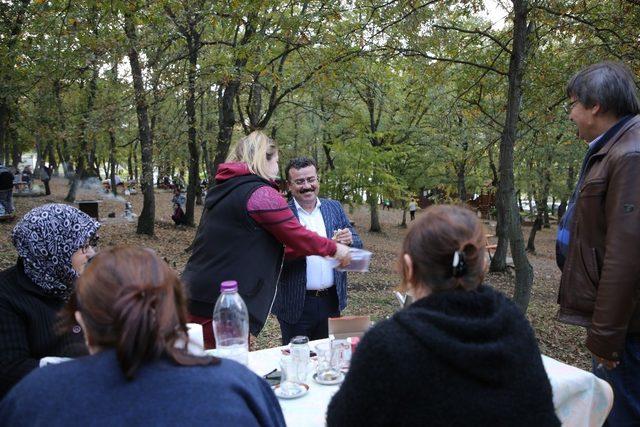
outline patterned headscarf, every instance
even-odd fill
[[[48,294],[58,296],[66,300],[73,291],[73,283],[78,274],[72,267],[71,258],[73,254],[87,243],[95,236],[100,226],[98,222],[76,208],[63,204],[47,204],[31,210],[21,219],[15,227],[12,235],[13,243],[19,255],[23,260],[25,274],[38,286]]]

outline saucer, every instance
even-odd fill
[[[291,394],[284,394],[281,389],[280,384],[274,386],[273,389],[274,393],[278,398],[287,399],[294,399],[300,397],[304,395],[308,392],[309,388],[308,384],[300,383],[295,384],[300,386],[297,393]]]
[[[325,385],[335,385],[339,384],[343,382],[345,377],[344,373],[340,372],[340,373],[336,379],[332,380],[322,380],[318,378],[318,374],[316,373],[313,374],[313,380],[320,384]]]

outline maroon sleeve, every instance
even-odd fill
[[[263,186],[254,191],[247,203],[247,210],[251,218],[270,233],[279,241],[285,245],[285,257],[289,259],[310,255],[331,256],[336,252],[337,247],[334,241],[320,236],[315,233],[304,228],[294,215],[283,197],[273,187]]]

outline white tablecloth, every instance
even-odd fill
[[[613,403],[613,392],[608,383],[598,378],[591,373],[566,364],[546,356],[542,356],[544,366],[552,386],[554,406],[557,414],[564,427],[601,426],[609,412]]]
[[[601,426],[610,410],[613,402],[613,393],[611,387],[604,381],[599,379],[591,373],[563,363],[546,356],[542,356],[544,366],[552,386],[554,406],[563,426],[572,427]],[[324,426],[327,406],[332,396],[339,390],[339,385],[330,386],[318,384],[314,382],[310,373],[308,377],[309,392],[300,398],[287,400],[279,399],[286,422],[288,426]],[[263,376],[279,366],[279,361],[284,347],[277,347],[249,353],[249,368],[257,374]],[[190,337],[195,336],[197,341],[202,342],[198,337],[201,329],[190,330]],[[310,342],[310,346],[313,350],[316,344],[326,340],[319,340]]]
[[[543,356],[543,363],[552,387],[554,404],[558,416],[564,427],[572,427],[601,426],[612,405],[613,395],[611,388],[605,381],[599,379],[591,373],[563,363],[549,357]],[[310,388],[308,393],[300,398],[288,400],[279,399],[286,421],[288,426],[324,426],[327,406],[331,398],[337,391],[339,386],[328,386],[315,383],[309,374],[307,383]],[[262,377],[278,366],[283,347],[278,347],[249,353],[249,368]],[[320,341],[312,341],[310,345],[312,349]]]

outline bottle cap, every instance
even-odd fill
[[[230,281],[223,281],[220,286],[220,290],[223,291],[237,290],[238,286],[237,281],[232,280]]]

